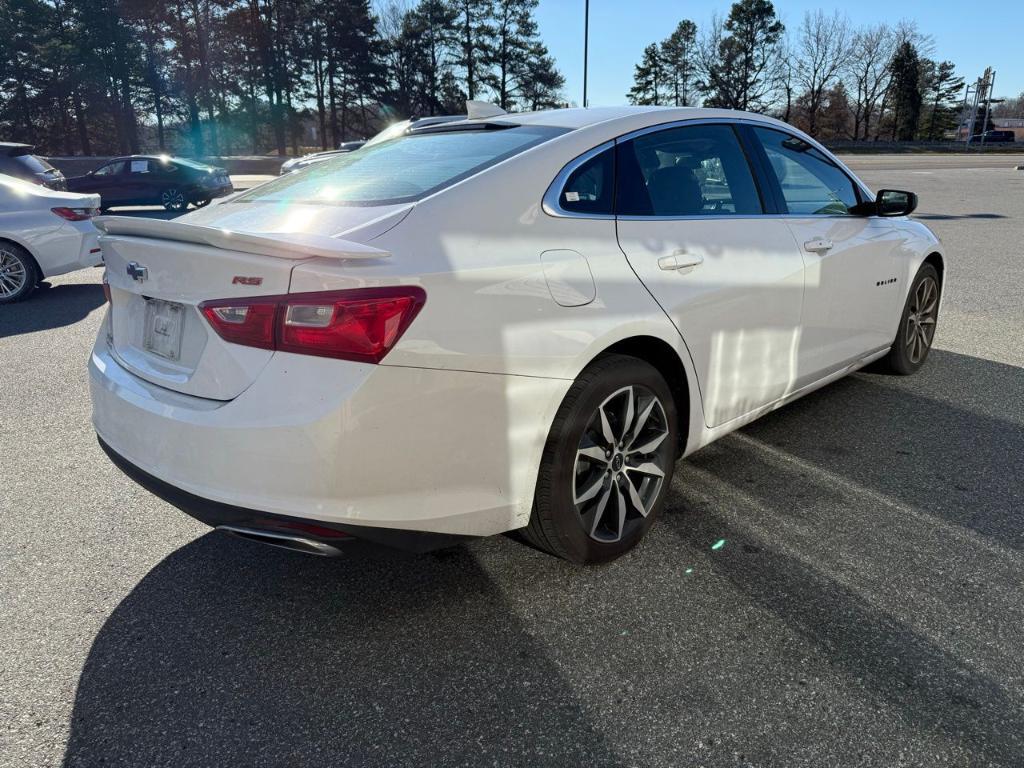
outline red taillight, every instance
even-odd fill
[[[200,304],[200,309],[216,332],[227,341],[261,348],[364,362],[379,363],[397,342],[426,301],[425,290],[416,286],[388,287],[211,301]]]
[[[272,300],[256,300],[242,302],[234,301],[229,303],[221,302],[208,302],[200,304],[200,308],[216,332],[227,341],[243,345],[275,350],[275,322],[278,304]]]
[[[50,210],[58,216],[69,221],[82,221],[87,220],[96,215],[97,209],[91,208],[54,207]]]

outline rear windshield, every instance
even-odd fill
[[[14,161],[33,173],[43,173],[53,170],[53,166],[41,158],[33,155],[19,155],[14,158]]]
[[[403,136],[313,164],[301,170],[262,185],[237,198],[234,202],[275,202],[350,205],[381,205],[416,201],[562,133],[565,129],[537,126],[517,126],[512,128],[428,132]]]
[[[183,158],[175,157],[173,159],[173,163],[184,167],[202,171],[211,171],[215,167],[199,162]]]

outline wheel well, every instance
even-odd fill
[[[0,244],[6,243],[14,246],[26,254],[31,261],[35,269],[37,280],[42,280],[45,276],[33,254],[24,246],[11,239],[0,237]]]
[[[943,260],[940,254],[935,251],[927,256],[923,263],[932,265],[936,270],[938,274],[940,287],[944,282],[944,265]]]
[[[622,340],[605,349],[597,359],[609,354],[624,354],[643,360],[657,369],[668,385],[674,397],[677,411],[679,443],[677,451],[681,456],[687,443],[690,408],[690,396],[686,370],[676,351],[666,341],[650,336],[638,336]]]

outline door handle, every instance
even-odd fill
[[[685,269],[699,266],[704,260],[702,256],[698,254],[688,254],[680,252],[669,256],[665,256],[658,259],[658,265],[661,270],[671,271]]]
[[[821,255],[832,249],[834,244],[830,239],[817,238],[804,243],[804,248],[809,252],[817,253]]]

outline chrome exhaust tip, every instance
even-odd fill
[[[343,553],[339,548],[320,541],[284,533],[262,529],[256,529],[230,525],[219,525],[216,529],[250,541],[254,541],[267,545],[318,556],[327,557],[340,557]]]

